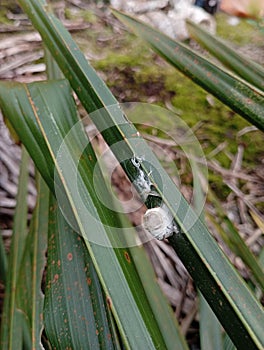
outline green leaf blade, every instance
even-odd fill
[[[41,335],[43,327],[43,303],[44,297],[41,288],[43,272],[44,270],[46,261],[45,256],[47,247],[48,217],[48,210],[49,190],[43,179],[38,174],[37,179],[37,184],[38,196],[37,201],[26,242],[26,248],[24,252],[20,269],[17,285],[19,292],[16,297],[16,301],[17,307],[24,316],[28,331],[27,333],[28,341],[30,345],[30,349],[43,349],[41,342]]]
[[[188,20],[187,24],[190,35],[204,47],[213,55],[227,67],[251,84],[256,87],[263,91],[264,89],[264,69],[258,64],[250,60],[243,56],[226,44],[220,39],[215,36],[213,36],[194,23]]]
[[[4,304],[2,318],[0,340],[1,349],[16,350],[22,349],[23,339],[24,318],[17,308],[16,301],[16,297],[19,292],[17,288],[17,284],[22,257],[26,241],[27,233],[27,198],[28,174],[29,156],[24,147],[23,147],[17,197],[17,205],[14,220],[13,234],[8,264],[9,266],[6,285]]]
[[[203,293],[203,295],[207,297],[207,301],[234,343],[238,348],[242,348],[246,345],[247,349],[260,349],[263,347],[262,330],[262,322],[257,323],[254,314],[263,319],[264,315],[263,308],[257,301],[241,278],[231,272],[235,269],[230,265],[228,266],[220,256],[223,253],[212,250],[208,252],[207,257],[209,264],[209,269],[205,268],[199,259],[192,256],[195,254],[199,255],[201,253],[191,251],[188,247],[189,243],[183,234],[179,234],[168,238],[171,244],[186,267],[190,274],[195,280],[196,285]],[[208,250],[208,242],[204,241],[200,231],[195,231]],[[209,277],[210,273],[215,275],[215,279],[213,282]],[[232,306],[230,309],[225,299],[229,300]],[[215,269],[213,261],[220,266]],[[244,327],[246,327],[249,337],[246,335]],[[232,318],[232,327],[229,323]]]
[[[223,350],[223,338],[221,325],[204,298],[200,293],[199,298],[199,316],[200,320],[199,324],[200,338],[201,350]]]
[[[140,37],[146,41],[151,48],[172,65],[207,91],[213,95],[243,117],[264,132],[264,96],[260,91],[252,87],[221,69],[200,56],[184,45],[171,39],[157,30],[132,17],[117,11],[113,9],[113,14],[129,27]]]
[[[167,321],[170,325],[170,330],[175,329],[175,333],[170,331],[170,339],[163,336],[160,331],[159,326],[153,314],[154,303],[150,306],[143,287],[135,268],[132,257],[129,264],[126,259],[126,249],[111,247],[111,240],[122,246],[123,242],[118,242],[122,235],[115,237],[115,228],[118,222],[116,215],[111,211],[100,208],[93,186],[93,170],[88,166],[95,166],[96,159],[91,147],[87,147],[87,140],[82,128],[77,128],[80,134],[75,134],[75,140],[66,141],[68,155],[65,159],[73,161],[75,167],[74,156],[79,169],[78,182],[79,190],[72,188],[71,166],[67,168],[66,174],[60,173],[60,168],[58,166],[59,176],[59,181],[61,178],[77,220],[74,224],[78,223],[80,231],[85,238],[86,244],[107,296],[111,302],[111,308],[121,332],[123,340],[128,348],[143,348],[147,346],[151,348],[166,348],[167,344],[174,344],[167,347],[173,349],[175,343],[179,344],[179,349],[186,349],[186,345],[179,336],[172,315],[167,312]],[[38,135],[42,134],[51,158],[58,167],[56,155],[62,142],[74,124],[79,121],[76,115],[76,111],[67,81],[59,81],[47,83],[33,83],[24,88],[22,99],[25,93],[29,98],[27,115],[14,115],[10,109],[9,116],[15,126],[17,117],[25,119],[25,124],[34,123],[29,119],[34,118],[39,124]],[[103,238],[104,247],[88,240],[91,232]],[[22,128],[17,130],[23,141],[27,144],[27,132]],[[87,209],[93,213],[95,221],[87,221]],[[80,202],[86,203],[86,208],[84,212],[75,210],[80,206]],[[108,224],[106,232],[102,221]],[[2,94],[1,103],[6,103]],[[86,147],[86,152],[82,154],[83,147]],[[77,197],[78,193],[82,195],[81,200]],[[49,187],[54,191],[54,184]],[[14,93],[15,97],[19,99],[19,95]],[[0,88],[0,94],[5,91]],[[35,113],[30,112],[30,107]],[[37,157],[33,161],[38,162]],[[32,148],[30,152],[34,155]],[[52,170],[55,165],[51,165]],[[88,188],[91,193],[87,193]]]
[[[7,257],[5,249],[4,244],[3,238],[1,232],[0,233],[0,279],[4,284],[6,283],[6,279],[8,267]]]
[[[93,349],[114,349],[111,338],[111,334],[108,325],[105,309],[103,294],[95,272],[92,261],[86,249],[82,238],[68,225],[60,211],[55,199],[51,197],[49,225],[49,240],[47,282],[45,296],[45,302],[44,315],[45,327],[48,337],[54,348]]]

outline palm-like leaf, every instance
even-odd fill
[[[150,305],[144,288],[135,267],[133,256],[126,248],[112,248],[112,243],[119,247],[125,246],[123,234],[115,234],[119,224],[117,215],[103,206],[99,201],[94,187],[93,170],[96,163],[96,158],[92,148],[77,117],[75,106],[67,81],[44,83],[34,83],[27,86],[19,84],[8,84],[10,89],[8,95],[11,100],[19,102],[11,105],[6,99],[6,84],[2,84],[0,102],[5,114],[9,119],[30,152],[33,159],[40,172],[47,182],[51,190],[55,195],[55,188],[52,176],[55,166],[58,172],[56,194],[63,193],[65,201],[61,206],[64,212],[67,208],[66,199],[70,204],[70,212],[73,216],[68,218],[84,237],[85,242],[94,264],[122,336],[127,347],[142,348],[147,344],[148,348],[162,347],[173,348],[175,343],[181,348],[187,348],[179,333],[169,307],[163,302]],[[57,156],[63,141],[67,140],[64,144],[67,153],[64,159],[69,162],[63,170]],[[101,189],[105,197],[108,196],[108,191],[101,176]],[[157,286],[154,280],[149,279],[148,289],[157,290]],[[43,145],[42,158],[38,159],[39,144]],[[73,171],[77,171],[78,188],[75,188],[74,175]],[[93,243],[94,237],[100,238],[103,246]],[[70,139],[65,138],[73,126],[74,131]],[[160,329],[166,325],[168,333],[161,334]],[[50,159],[51,163],[45,164],[41,159]],[[145,264],[144,255],[139,262]],[[97,181],[99,181],[101,174],[97,172]],[[158,291],[152,297],[157,300]],[[79,206],[85,202],[85,209]],[[14,122],[19,117],[20,123]],[[158,299],[162,300],[160,293]],[[135,338],[135,334],[141,335]]]
[[[13,236],[11,247],[11,250],[8,263],[9,267],[7,275],[5,294],[4,307],[2,317],[0,344],[2,349],[22,349],[23,331],[28,331],[28,329],[24,329],[24,319],[22,314],[18,309],[16,301],[22,291],[16,288],[18,282],[19,272],[20,268],[27,235],[27,195],[28,173],[29,156],[24,147],[22,153],[21,166],[17,199],[17,204],[14,221]]]
[[[74,349],[114,349],[110,330],[108,324],[105,301],[101,287],[91,259],[86,249],[83,240],[69,225],[62,214],[53,195],[50,202],[49,234],[48,259],[44,314],[45,330],[53,348],[65,348],[70,347]]]
[[[16,296],[16,304],[17,308],[24,316],[25,325],[29,331],[27,343],[30,344],[30,349],[42,349],[41,342],[41,336],[43,328],[43,306],[44,296],[41,288],[43,272],[45,267],[46,260],[45,257],[47,246],[48,220],[49,192],[47,186],[38,173],[37,178],[37,184],[38,196],[36,205],[31,222],[29,233],[28,233],[22,258],[19,271],[19,275],[17,283],[17,290],[20,292]]]
[[[264,71],[263,67],[241,55],[222,40],[210,34],[195,24],[189,21],[188,24],[188,28],[191,36],[209,51],[213,55],[220,60],[223,64],[241,77],[246,81],[250,83],[254,86],[262,90],[264,89]]]
[[[150,45],[152,49],[156,51],[161,56],[185,75],[213,95],[247,120],[264,132],[264,96],[262,92],[244,81],[213,64],[209,61],[196,53],[185,45],[170,38],[164,34],[142,22],[132,17],[117,11],[113,10],[114,14]]]

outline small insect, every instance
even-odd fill
[[[141,168],[141,164],[143,160],[143,158],[134,156],[131,160],[132,164],[137,168],[137,175],[134,180],[133,183],[139,192],[140,195],[143,199],[145,201],[150,193],[151,193],[151,188],[152,184],[150,180],[145,174]]]
[[[131,157],[131,161],[134,166],[139,169],[143,160],[144,160],[143,157],[137,157],[134,155],[132,159]]]
[[[174,232],[178,233],[179,229],[166,205],[163,204],[161,207],[157,207],[153,208],[147,210],[143,217],[143,227],[153,236],[159,240],[162,240],[171,236],[175,233]]]

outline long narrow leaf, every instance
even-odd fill
[[[49,228],[50,236],[50,243],[48,253],[47,286],[45,296],[45,308],[44,312],[45,324],[45,330],[48,335],[49,340],[53,347],[92,348],[109,349],[118,348],[120,340],[116,337],[112,336],[113,332],[112,327],[107,323],[110,318],[110,312],[104,299],[103,291],[94,267],[93,262],[81,237],[70,227],[60,211],[56,202],[53,196],[51,196]],[[48,49],[45,50],[46,70],[49,80],[62,79],[63,75]],[[53,278],[55,275],[59,277],[54,282]],[[53,264],[54,260],[60,262],[59,264]],[[69,250],[72,258],[69,261]],[[72,288],[73,284],[76,288]]]
[[[215,217],[210,217],[210,219],[217,227],[218,225],[218,230],[220,234],[225,242],[234,253],[241,258],[244,262],[250,269],[255,279],[259,284],[264,291],[264,271],[257,260],[235,228],[232,222],[226,215],[219,201],[210,188],[208,191],[208,196],[211,201],[214,205],[216,209],[218,215],[218,219],[222,219],[226,226],[224,230],[221,225],[217,224]]]
[[[98,199],[94,186],[93,169],[96,164],[96,157],[79,123],[73,133],[73,137],[67,140],[66,136],[78,120],[76,116],[76,110],[67,81],[60,81],[47,83],[35,83],[25,86],[11,84],[0,84],[0,103],[6,115],[15,127],[24,143],[28,148],[34,161],[43,175],[48,174],[48,182],[51,177],[54,165],[48,170],[42,171],[43,162],[39,162],[33,148],[38,148],[37,143],[42,132],[47,145],[45,148],[53,158],[58,172],[58,187],[64,188],[70,201],[74,220],[72,224],[77,225],[84,238],[101,282],[106,294],[126,345],[134,349],[147,347],[151,348],[166,347],[172,350],[177,343],[179,349],[185,349],[186,345],[179,336],[177,328],[167,305],[163,311],[166,316],[167,333],[161,334],[158,324],[159,320],[154,318],[152,309],[148,301],[142,284],[136,271],[132,257],[126,249],[111,248],[112,241],[117,246],[121,247],[125,245],[124,236],[118,232],[118,219],[115,213],[102,206]],[[62,169],[56,157],[64,140],[67,153],[61,160],[66,163],[66,170]],[[32,135],[28,138],[28,127],[35,131],[35,122],[39,123],[38,135]],[[101,190],[106,199],[108,193],[103,181],[101,181]],[[101,239],[101,245],[92,242],[96,239]],[[76,188],[74,171],[77,171],[78,167]],[[55,193],[53,181],[49,188]],[[14,105],[9,104],[11,100],[19,102]],[[100,180],[101,173],[97,173],[97,180]],[[68,206],[65,199],[63,210]],[[18,117],[22,123],[15,123]],[[23,100],[23,109],[19,108]],[[31,141],[35,136],[35,144]],[[85,203],[85,208],[81,207],[82,203]],[[11,88],[6,91],[7,85]],[[15,125],[20,125],[18,130]],[[164,317],[162,320],[164,328]]]
[[[202,350],[222,350],[223,348],[222,330],[219,322],[206,301],[200,293],[199,300],[199,318],[200,342]]]
[[[207,32],[199,26],[189,20],[187,25],[190,35],[203,46],[213,55],[227,67],[251,84],[264,91],[264,71],[263,67],[256,63],[248,59],[241,54],[236,51],[228,45],[222,40],[214,36]]]
[[[4,245],[3,238],[1,232],[0,233],[0,279],[5,285],[6,281],[7,269],[8,264],[7,261],[7,257]]]
[[[86,146],[87,140],[81,128],[77,126],[73,133],[74,139],[68,134],[70,126],[62,122],[68,120],[64,117],[61,121],[61,114],[54,105],[54,111],[50,111],[53,92],[42,85],[32,84],[28,90],[35,104],[35,108],[39,112],[38,121],[43,132],[62,181],[64,182],[68,197],[71,201],[75,216],[99,275],[107,293],[113,312],[117,318],[120,329],[125,333],[123,339],[132,347],[143,347],[146,343],[150,347],[163,347],[167,342],[167,347],[172,348],[176,342],[181,349],[185,345],[178,336],[175,324],[170,318],[167,312],[167,319],[168,333],[161,334],[157,322],[153,317],[153,312],[145,295],[145,291],[137,274],[133,260],[126,249],[112,249],[111,244],[113,243],[118,247],[122,247],[125,243],[122,236],[116,232],[119,228],[119,221],[116,213],[101,205],[94,186],[94,178],[93,171],[97,161],[90,144]],[[96,172],[96,179],[100,184],[100,190],[106,200],[108,194],[107,189],[104,184],[102,175]],[[66,153],[64,157],[60,154],[63,159],[63,164],[58,163],[59,157],[58,153],[63,141]],[[74,173],[78,165],[79,173],[77,177],[78,186],[75,190]],[[45,114],[53,114],[53,120],[45,118]],[[93,243],[95,237],[102,240],[97,243]],[[85,208],[81,207],[82,202],[87,204]],[[137,338],[133,335],[141,333],[141,336]],[[63,82],[56,83],[62,88]],[[67,92],[68,86],[65,82],[65,91]],[[86,153],[80,154],[85,147]],[[58,92],[56,96],[56,106],[58,97]],[[63,167],[66,159],[66,167]],[[92,213],[92,217],[88,215],[88,213]],[[76,113],[72,115],[76,118]],[[63,98],[67,99],[67,95]]]
[[[17,307],[23,314],[30,330],[28,342],[30,345],[30,349],[42,349],[41,340],[41,332],[43,328],[43,302],[44,298],[41,287],[43,273],[46,261],[45,257],[47,246],[48,220],[48,214],[49,192],[48,187],[39,175],[37,177],[37,185],[38,195],[36,207],[34,211],[29,233],[27,237],[26,244],[19,273],[19,277],[17,283],[18,292],[16,296],[16,301]]]
[[[45,329],[53,348],[89,349],[93,350],[100,349],[114,349],[108,324],[105,308],[105,303],[102,291],[91,259],[85,247],[83,240],[69,225],[62,214],[54,197],[52,195],[50,203],[49,234],[49,242],[47,276],[45,294],[45,306],[44,313]]]
[[[140,37],[146,41],[150,47],[171,64],[196,83],[216,97],[240,115],[264,132],[264,95],[258,90],[250,86],[242,80],[221,69],[193,51],[183,44],[175,41],[164,34],[142,22],[132,17],[117,11],[113,10],[114,14],[124,23],[128,26]]]
[[[1,349],[16,350],[22,349],[23,339],[23,324],[24,320],[21,313],[18,311],[16,303],[16,293],[20,291],[17,290],[17,284],[21,262],[26,240],[27,232],[27,195],[28,173],[29,155],[23,146],[21,165],[17,198],[17,204],[14,219],[14,223],[12,241],[8,264],[9,266],[6,286],[3,312],[2,317],[1,337],[0,340]]]
[[[207,302],[201,293],[198,293],[199,299],[199,326],[200,342],[201,350],[223,350],[222,341],[222,328],[220,323]],[[200,180],[197,193],[194,204],[195,208],[200,208],[203,204],[203,192],[202,183]],[[200,219],[205,223],[205,213],[204,209],[201,215],[200,214]],[[197,173],[200,170],[196,169]]]

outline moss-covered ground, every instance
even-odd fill
[[[156,55],[139,39],[126,31],[123,27],[119,27],[113,18],[113,26],[102,18],[97,18],[92,12],[84,11],[83,15],[85,19],[91,23],[91,29],[81,33],[76,34],[76,39],[94,67],[101,75],[116,97],[121,102],[129,102],[134,101],[152,103],[162,106],[172,106],[189,126],[195,129],[195,133],[203,148],[205,154],[208,155],[221,144],[225,141],[226,147],[214,157],[222,166],[229,167],[231,162],[229,154],[236,155],[238,144],[243,144],[245,148],[244,159],[244,166],[253,169],[263,158],[263,134],[259,131],[250,132],[238,137],[237,133],[250,124],[219,101],[211,96]],[[220,13],[216,16],[217,24],[217,34],[237,47],[253,46],[257,49],[254,59],[259,60],[258,53],[263,44],[263,34],[259,31],[246,20],[242,20],[235,26],[228,24],[228,16]],[[218,176],[211,174],[210,178],[214,185],[224,191],[221,185],[217,184]],[[69,12],[70,19],[75,16]]]

